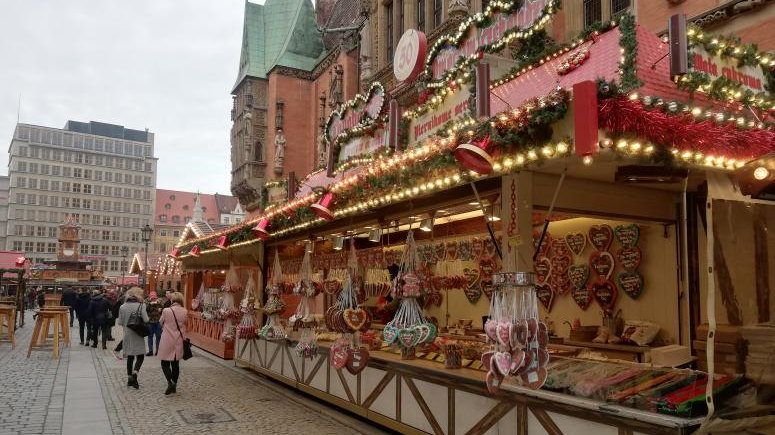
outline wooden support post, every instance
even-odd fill
[[[753,209],[754,243],[756,287],[757,317],[757,321],[761,323],[768,322],[770,318],[769,258],[768,249],[768,240],[766,220],[766,206],[759,204],[754,204]]]

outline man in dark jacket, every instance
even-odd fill
[[[60,305],[69,307],[70,321],[70,327],[73,327],[74,319],[74,313],[75,309],[74,307],[76,296],[75,290],[71,287],[67,287],[63,292],[61,298]]]
[[[88,344],[89,339],[91,336],[89,322],[90,293],[82,288],[79,288],[73,307],[74,307],[78,320],[79,325],[80,343],[81,345]],[[86,331],[86,344],[84,341],[84,331]]]
[[[91,329],[91,338],[93,341],[92,347],[96,348],[100,332],[102,337],[102,348],[107,350],[107,339],[109,335],[109,328],[110,304],[107,299],[100,290],[94,290],[89,307],[89,322]]]

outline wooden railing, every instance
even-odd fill
[[[233,359],[234,355],[234,341],[224,342],[220,339],[223,335],[224,321],[208,320],[202,318],[202,313],[198,312],[189,311],[187,322],[187,334],[193,345],[220,357],[224,359]]]

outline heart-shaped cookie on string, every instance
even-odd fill
[[[548,232],[546,233],[543,241],[540,248],[538,244],[540,240],[541,231],[535,230],[532,235],[532,238],[534,250],[538,250],[540,256],[545,256],[549,250],[549,246],[552,241],[552,235]]]
[[[640,230],[638,226],[634,224],[630,224],[628,225],[617,225],[614,229],[614,234],[616,238],[623,247],[628,248],[635,247],[638,243],[640,234]]]
[[[564,236],[564,238],[569,250],[576,256],[581,256],[586,246],[587,237],[583,233],[579,232],[570,232]]]
[[[551,271],[552,274],[562,275],[566,274],[569,267],[572,263],[572,259],[569,254],[564,255],[559,255],[552,257],[550,257]]]
[[[496,247],[491,238],[486,238],[483,242],[483,252],[482,259],[493,259],[496,254]]]
[[[569,279],[572,286],[577,289],[586,287],[590,274],[589,266],[585,264],[578,264],[576,265],[571,265],[568,269],[567,275]]]
[[[560,256],[570,256],[570,249],[565,239],[563,238],[553,238],[549,246],[549,253],[548,255],[550,258]]]
[[[613,230],[608,224],[604,224],[600,225],[595,225],[591,226],[588,232],[588,238],[591,245],[594,246],[597,251],[608,251],[613,239]]]
[[[472,250],[471,253],[472,257],[471,260],[478,261],[481,257],[484,251],[484,243],[482,239],[476,237],[472,239],[471,246]]]
[[[344,346],[340,345],[333,345],[330,350],[330,363],[336,370],[340,370],[346,366],[350,356],[348,348]]]
[[[435,258],[435,262],[441,262],[445,261],[446,257],[446,244],[443,242],[439,242],[441,243],[437,243],[434,247]]]
[[[593,299],[593,295],[588,287],[582,287],[580,288],[574,288],[571,293],[571,296],[576,304],[583,310],[586,310],[589,306]]]
[[[591,282],[589,287],[595,299],[602,309],[613,309],[617,299],[618,291],[616,285],[608,279],[598,279]]]
[[[634,271],[640,266],[642,258],[642,252],[640,248],[636,246],[632,247],[624,248],[618,250],[616,255],[618,262],[625,270],[630,271]]]
[[[534,269],[536,276],[536,282],[541,283],[546,281],[551,272],[552,267],[550,260],[546,257],[538,257],[534,263]]]
[[[480,286],[482,293],[489,299],[487,300],[492,300],[492,295],[494,291],[494,287],[495,287],[492,279],[491,278],[489,279],[481,279],[480,282]]]
[[[383,338],[386,345],[391,345],[397,340],[399,331],[397,328],[392,325],[388,324],[383,329]]]
[[[633,299],[637,299],[643,291],[644,283],[643,277],[636,271],[625,271],[617,274],[616,281],[619,288],[626,294]]]
[[[419,336],[417,331],[413,328],[404,328],[399,330],[398,339],[399,344],[406,348],[410,348],[416,346],[419,341]]]
[[[553,272],[549,277],[549,283],[552,288],[557,295],[563,295],[569,291],[573,287],[568,276],[567,272],[558,274]]]
[[[346,364],[346,368],[351,374],[356,375],[362,371],[367,367],[370,357],[368,350],[364,347],[360,347],[356,349],[348,349],[348,359]]]
[[[446,261],[454,261],[458,259],[458,242],[456,241],[451,241],[446,243]]]
[[[608,252],[595,251],[590,255],[589,264],[591,269],[597,276],[605,279],[609,279],[615,267],[615,261],[612,255]]]
[[[368,316],[365,310],[359,308],[353,309],[344,309],[343,316],[344,321],[347,325],[347,326],[356,331],[363,329],[363,328],[367,321]]]
[[[468,240],[461,240],[458,244],[458,258],[462,261],[470,261],[472,258],[472,242]]]
[[[544,307],[550,313],[553,304],[554,296],[554,292],[552,288],[549,284],[536,284],[535,286],[536,296],[539,301]]]

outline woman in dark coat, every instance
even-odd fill
[[[89,321],[91,328],[91,339],[93,339],[92,347],[96,348],[100,332],[102,336],[102,348],[107,350],[107,340],[109,333],[109,322],[110,304],[100,290],[94,290],[90,303],[89,312]]]
[[[81,345],[87,344],[90,336],[89,316],[90,294],[82,288],[79,288],[75,298],[75,301],[73,307],[75,311],[79,326],[80,342]],[[86,331],[86,343],[84,343],[84,331]]]

